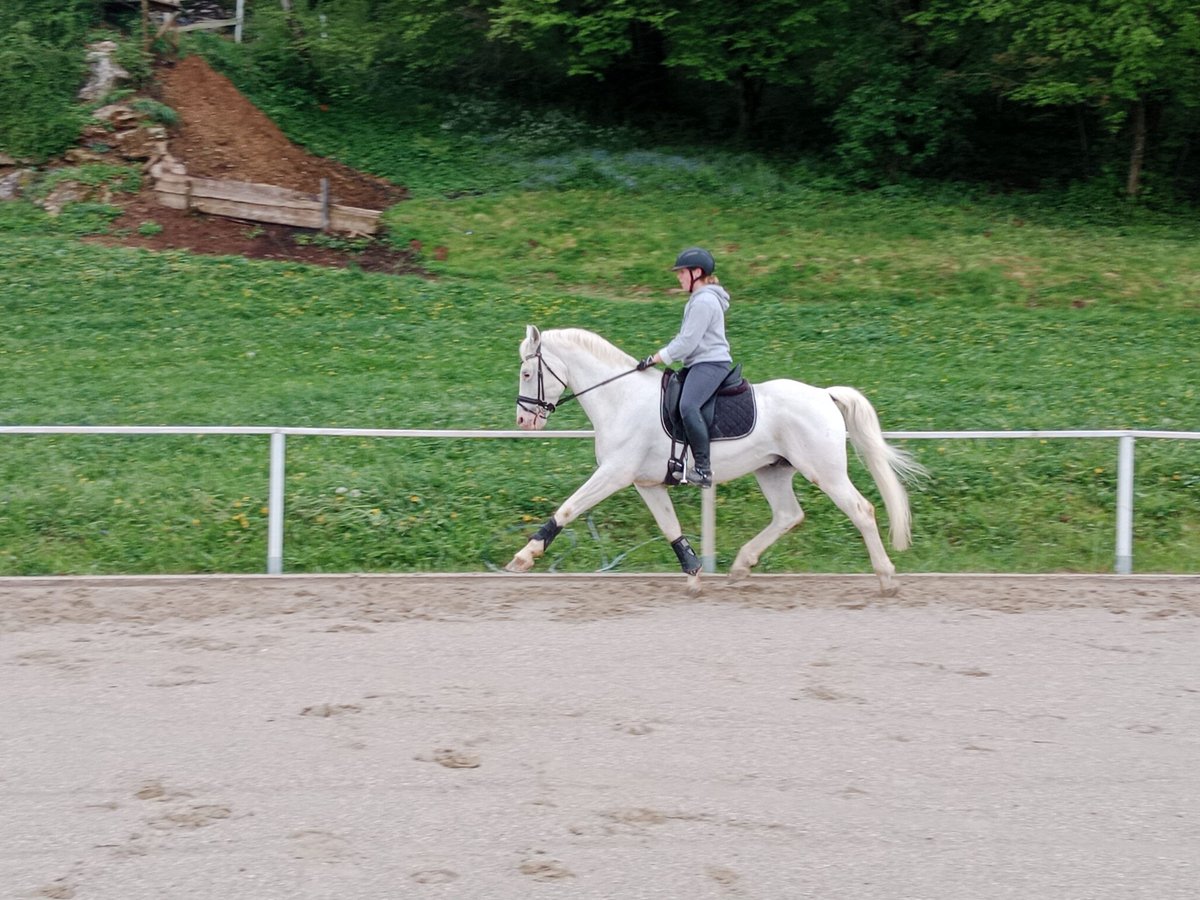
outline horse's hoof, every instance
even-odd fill
[[[690,596],[696,596],[701,593],[702,585],[700,576],[697,574],[695,575],[689,575],[688,580],[687,591]]]
[[[528,562],[517,557],[515,557],[504,567],[504,571],[511,573],[519,574],[527,572],[532,568],[532,561]]]
[[[750,577],[751,571],[748,566],[734,566],[729,570],[728,577],[729,584],[737,584],[743,582]]]
[[[880,594],[882,597],[891,598],[898,596],[900,591],[899,586],[895,584],[881,587]]]

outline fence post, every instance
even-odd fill
[[[244,19],[244,4],[245,0],[237,0],[235,16],[236,20],[234,37],[236,43],[241,43],[242,39]]]
[[[701,556],[702,568],[705,573],[715,573],[716,565],[715,536],[715,484],[713,488],[701,489]]]
[[[284,484],[285,460],[285,433],[277,431],[270,434],[269,494],[268,501],[268,533],[267,574],[282,574],[283,540]]]
[[[1117,481],[1116,549],[1115,570],[1117,574],[1132,574],[1132,538],[1134,463],[1135,438],[1129,435],[1119,437]]]
[[[320,179],[320,230],[323,232],[329,231],[331,219],[330,210],[331,199],[330,190],[330,184],[327,178]]]

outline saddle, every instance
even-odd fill
[[[713,396],[701,408],[701,413],[708,427],[710,441],[727,440],[745,437],[753,431],[757,417],[755,394],[751,384],[742,377],[742,364],[735,364]],[[679,402],[688,368],[676,369],[665,369],[661,382],[660,418],[663,429],[672,440],[672,448],[665,483],[678,485],[683,468],[683,456],[687,449],[687,438],[679,412]]]

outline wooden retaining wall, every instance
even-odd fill
[[[340,205],[332,202],[325,181],[319,194],[311,194],[266,184],[212,179],[188,176],[180,163],[157,162],[150,170],[158,203],[171,208],[196,211],[238,219],[371,236],[378,231],[381,211]]]

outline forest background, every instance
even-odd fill
[[[828,176],[863,187],[909,178],[966,180],[1022,189],[1088,184],[1102,195],[1125,194],[1154,204],[1200,200],[1200,155],[1193,151],[1200,128],[1200,7],[1190,0],[929,0],[757,0],[282,0],[248,0],[247,40],[254,46],[242,83],[279,96],[303,94],[326,104],[367,104],[382,111],[411,103],[414,92],[433,90],[567,109],[599,123],[636,127],[673,141],[744,147],[776,157],[816,159],[828,165]],[[83,41],[114,7],[103,0],[7,0],[0,9],[0,150],[19,157],[48,157],[69,144],[74,135],[73,74],[83,67]],[[136,46],[125,48],[124,64],[134,72],[146,65]]]

